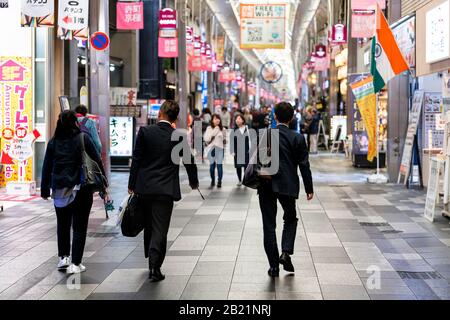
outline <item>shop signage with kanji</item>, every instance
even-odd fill
[[[178,57],[179,50],[178,47],[177,22],[177,15],[176,10],[169,8],[164,9],[160,10],[159,17],[159,28],[158,51],[158,56],[162,58],[174,58]]]
[[[332,28],[331,33],[331,37],[330,42],[335,45],[338,44],[346,44],[348,39],[347,33],[347,29],[346,25],[342,24],[335,24]]]
[[[74,38],[81,40],[86,40],[88,35],[89,9],[89,0],[60,0],[58,8],[58,37],[64,40],[70,40]]]
[[[117,2],[117,30],[139,30],[144,29],[144,7],[143,2]]]

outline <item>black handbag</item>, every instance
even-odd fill
[[[81,185],[84,187],[88,187],[94,192],[104,192],[107,188],[108,184],[107,179],[103,174],[101,169],[97,162],[93,160],[87,153],[85,149],[84,134],[80,134],[82,153],[82,166],[81,171],[82,169]]]
[[[266,174],[264,168],[268,166],[268,164],[263,165],[259,160],[258,155],[258,148],[256,148],[255,151],[250,160],[250,164],[246,168],[243,180],[243,185],[249,188],[254,189],[258,189],[260,185],[262,180],[269,180],[272,178]],[[271,139],[271,131],[269,128],[266,133],[268,137],[267,147],[265,149],[261,149],[261,154],[264,156],[271,157],[271,151],[272,146]],[[265,137],[263,135],[263,140]]]
[[[145,222],[144,216],[141,208],[139,202],[139,198],[137,195],[133,195],[129,198],[122,220],[121,225],[121,229],[123,236],[132,238],[136,237],[144,230]]]

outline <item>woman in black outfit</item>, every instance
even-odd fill
[[[50,141],[47,147],[42,174],[41,197],[46,200],[51,196],[54,201],[57,219],[58,254],[60,258],[58,270],[65,271],[69,274],[76,274],[86,271],[85,267],[81,264],[86,241],[89,218],[93,203],[93,192],[87,187],[81,186],[82,146],[80,139],[84,139],[84,148],[87,153],[100,167],[104,175],[106,176],[101,159],[90,137],[80,131],[76,114],[72,111],[65,111],[59,117],[54,137]],[[72,259],[70,245],[71,227],[73,228]]]
[[[248,165],[250,156],[250,133],[248,128],[246,124],[246,120],[242,114],[238,114],[235,118],[235,121],[233,143],[230,144],[231,152],[234,156],[234,162],[238,178],[239,181],[237,185],[238,187],[242,186],[243,173]]]

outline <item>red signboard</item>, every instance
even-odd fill
[[[143,19],[144,7],[143,2],[117,2],[117,30],[137,30],[144,29],[144,17]]]
[[[159,25],[160,29],[176,29],[177,27],[177,14],[176,10],[170,8],[167,8],[160,10],[159,17]]]
[[[343,44],[347,43],[348,40],[347,29],[346,25],[342,24],[337,24],[333,26],[331,32],[331,38],[330,40],[332,44]]]

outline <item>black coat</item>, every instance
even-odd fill
[[[181,200],[181,195],[179,173],[179,163],[173,163],[171,156],[173,148],[179,143],[172,141],[172,135],[175,130],[167,123],[160,122],[156,125],[143,127],[139,131],[136,142],[129,181],[129,189],[134,191],[136,194],[147,195],[170,196],[176,201]],[[197,185],[198,183],[197,167],[192,156],[190,156],[191,164],[185,164],[189,179],[190,184]],[[188,143],[185,136],[184,142]],[[179,154],[181,159],[182,153]]]
[[[241,167],[246,168],[249,163],[250,153],[250,133],[247,127],[243,135],[237,127],[234,131],[234,136],[230,144],[230,152],[234,154],[234,160],[235,168],[239,168]],[[246,163],[242,163],[243,160]],[[238,158],[239,155],[239,159]],[[239,164],[238,161],[239,160]]]
[[[52,138],[48,144],[45,157],[42,171],[41,192],[41,196],[46,198],[50,197],[50,189],[54,189],[72,188],[81,183],[82,148],[80,134],[84,135],[85,150],[92,160],[96,161],[100,167],[104,175],[106,176],[100,155],[98,153],[90,137],[86,134],[78,133],[69,137],[61,139]]]
[[[272,192],[298,199],[300,191],[300,184],[298,172],[299,167],[306,193],[310,194],[314,193],[312,174],[310,169],[309,156],[307,146],[303,136],[283,125],[279,125],[277,128],[279,129],[279,159],[280,165],[278,173],[272,177]],[[273,141],[271,146],[275,146],[274,141]]]

